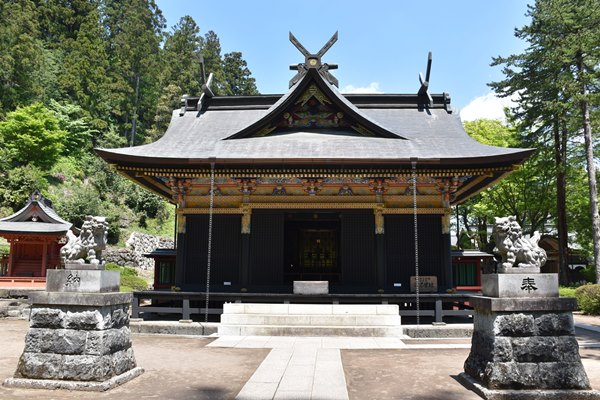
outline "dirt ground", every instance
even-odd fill
[[[146,371],[143,375],[111,391],[102,393],[14,389],[0,386],[0,400],[38,399],[42,400],[59,399],[162,399],[233,399],[263,360],[270,350],[265,349],[211,348],[204,347],[213,339],[191,337],[169,336],[133,335],[134,350],[138,364]],[[350,400],[400,399],[437,400],[479,399],[478,396],[464,388],[455,378],[463,369],[463,364],[468,354],[468,349],[430,349],[424,350],[342,350],[342,358]],[[23,348],[28,322],[21,320],[0,320],[0,381],[12,376]],[[600,348],[580,349],[587,373],[594,388],[600,390]],[[600,333],[578,330],[578,340],[587,345],[600,343]],[[452,343],[469,343],[469,340],[451,340]]]

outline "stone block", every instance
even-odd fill
[[[376,310],[377,314],[384,315],[399,315],[399,306],[395,304],[384,304],[380,305],[376,305]]]
[[[290,305],[286,304],[266,304],[252,303],[244,304],[244,313],[251,314],[288,314]]]
[[[62,368],[62,375],[59,379],[82,381],[103,381],[115,375],[112,370],[111,357],[107,356],[79,355],[66,355],[64,358]]]
[[[332,307],[332,314],[335,315],[377,315],[377,305],[358,305],[354,304],[350,305],[342,304],[333,304]]]
[[[104,318],[100,311],[101,310],[90,310],[76,311],[74,312],[70,310],[66,312],[65,323],[65,327],[71,329],[80,329],[87,330],[102,329],[104,324]]]
[[[120,275],[118,271],[95,270],[69,270],[58,269],[47,271],[46,292],[91,293],[100,293],[119,292],[120,284]]]
[[[136,367],[136,363],[133,351],[131,348],[128,348],[115,353],[110,357],[110,363],[113,374],[119,375]]]
[[[419,293],[437,293],[438,287],[437,276],[419,276]],[[415,294],[416,291],[416,276],[410,276],[410,291]]]
[[[577,310],[577,304],[576,299],[572,298],[497,298],[486,296],[471,296],[470,301],[471,305],[481,314],[496,312],[552,312],[552,313]]]
[[[88,263],[84,263],[66,262],[64,266],[64,269],[69,270],[103,270],[105,269],[105,265],[104,263],[92,264]]]
[[[535,334],[535,327],[533,314],[515,313],[511,314],[499,315],[495,318],[493,331],[495,336],[509,336],[513,337],[526,336],[531,336]]]
[[[24,352],[20,357],[15,377],[20,378],[53,379],[60,379],[60,371],[62,367],[63,356],[57,354],[35,353],[30,353]]]
[[[132,293],[75,293],[53,292],[40,291],[31,293],[30,298],[33,306],[60,306],[58,308],[65,306],[78,306],[101,307],[117,305],[130,304],[133,297]]]
[[[512,338],[512,351],[515,361],[522,363],[557,362],[562,361],[563,356],[559,351],[557,337],[547,337],[533,336],[531,337],[524,337]]]
[[[540,387],[540,382],[538,369],[538,365],[535,363],[498,362],[497,362],[495,363],[488,363],[483,373],[482,380],[487,387],[494,389],[523,389]]]
[[[503,298],[533,298],[558,297],[558,274],[553,273],[523,274],[486,274],[482,275],[482,292],[484,296]]]
[[[308,295],[319,294],[329,294],[329,281],[293,281],[293,293],[296,294]]]
[[[544,377],[540,385],[540,389],[569,389],[580,390],[591,389],[589,380],[581,362],[551,362],[547,363],[539,363],[538,372],[542,377]]]
[[[63,310],[55,308],[39,307],[32,307],[31,315],[30,320],[30,327],[35,328],[46,328],[59,329],[64,327],[65,312]]]
[[[560,313],[547,313],[539,315],[535,317],[536,333],[541,336],[555,336],[574,335],[575,333],[572,313],[568,312],[562,312]]]
[[[241,303],[224,303],[223,306],[223,314],[230,314],[228,313],[234,314],[238,314],[245,313],[245,304]]]
[[[289,304],[289,314],[294,315],[300,314],[311,315],[333,315],[333,305],[327,304]]]

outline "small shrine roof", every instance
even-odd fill
[[[62,219],[55,211],[52,207],[51,201],[43,196],[36,189],[29,198],[27,204],[20,210],[10,216],[0,219],[0,234],[25,234],[29,233],[36,234],[64,234],[71,228],[72,224]]]

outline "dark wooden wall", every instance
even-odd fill
[[[249,265],[249,280],[251,286],[258,286],[279,285],[283,285],[284,255],[284,213],[279,211],[265,212],[256,210],[252,213],[249,256],[250,260]]]
[[[225,281],[230,282],[235,286],[239,284],[240,277],[241,229],[241,219],[239,215],[213,215],[213,224],[211,266],[211,287],[220,288]],[[192,215],[186,217],[186,234],[181,236],[185,242],[183,273],[184,287],[196,290],[205,290],[207,270],[208,230],[208,215]]]
[[[409,292],[410,286],[410,276],[415,275],[414,247],[414,228],[412,215],[385,215],[385,234],[378,238],[375,234],[374,217],[372,211],[340,211],[340,257],[341,273],[339,284],[332,286],[332,292],[375,292],[379,287],[389,291]],[[245,286],[251,291],[287,291],[292,290],[283,283],[284,264],[285,210],[253,210],[250,235],[241,235],[241,215],[214,215],[213,226],[211,279],[211,290],[236,291]],[[187,219],[185,235],[178,235],[177,284],[185,290],[204,290],[206,282],[208,231],[208,215],[189,215]],[[451,285],[448,243],[447,235],[441,235],[441,215],[418,215],[419,239],[419,262],[421,275],[437,275],[440,289]],[[243,253],[243,238],[246,242],[247,259]],[[396,282],[402,283],[402,288],[393,288]],[[229,287],[223,285],[224,281],[232,282]]]
[[[345,286],[372,286],[376,285],[376,262],[375,239],[375,229],[373,212],[369,210],[369,212],[343,212],[341,215],[340,252],[342,269],[342,274],[340,282]]]
[[[406,292],[410,291],[410,276],[415,276],[415,255],[414,224],[413,215],[385,215],[385,223],[386,271],[386,279],[388,287],[393,288],[393,283],[401,283],[402,287],[398,291]],[[419,215],[417,224],[418,228],[419,254],[419,269],[420,275],[438,275],[438,287],[446,287],[447,261],[448,255],[445,254],[445,242],[442,234],[441,215]]]

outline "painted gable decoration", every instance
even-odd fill
[[[289,92],[270,108],[262,118],[225,139],[237,139],[280,135],[293,133],[304,132],[400,139],[406,139],[371,119],[344,97],[336,88],[337,80],[327,71],[338,67],[334,64],[321,63],[321,57],[337,39],[337,32],[319,53],[312,54],[305,50],[291,34],[290,39],[301,51],[305,57],[305,62],[291,67],[298,72],[291,81],[292,86]]]

